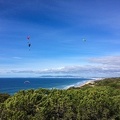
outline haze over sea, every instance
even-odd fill
[[[21,90],[33,89],[44,88],[52,89],[53,88],[62,89],[66,89],[70,87],[77,86],[79,86],[83,84],[89,80],[91,79],[89,78],[0,78],[0,93],[6,93],[13,94]]]

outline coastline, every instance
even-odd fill
[[[89,84],[92,86],[94,86],[94,84],[96,81],[100,81],[106,79],[104,78],[91,78],[93,79],[89,80],[86,82],[80,85],[79,87],[82,87]]]
[[[68,86],[62,89],[65,89],[76,88],[80,88],[86,85],[90,85],[90,86],[94,87],[94,83],[97,81],[104,80],[105,78],[106,77],[102,78],[104,77],[100,78],[92,78],[82,82],[78,82],[77,84],[73,84]]]
[[[85,83],[89,80],[92,80],[92,78],[83,78],[77,77],[73,78],[75,77],[68,78],[64,77],[66,78],[0,78],[0,82],[4,84],[0,84],[0,92],[2,93],[6,93],[13,94],[21,90],[36,89],[42,88],[49,89],[54,89],[52,88],[59,89],[67,89],[71,87],[77,87]]]

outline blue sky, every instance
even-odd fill
[[[120,77],[120,15],[120,1],[118,0],[54,0],[18,0],[0,0],[0,58],[0,77],[38,77],[44,75],[71,75],[85,77]],[[29,51],[27,36],[31,36],[30,37],[31,46]],[[84,38],[87,41],[83,41]]]

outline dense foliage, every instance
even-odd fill
[[[81,89],[85,89],[90,88],[96,86],[100,86],[98,87],[103,86],[108,86],[116,89],[120,89],[120,78],[118,77],[116,78],[106,78],[102,80],[98,80],[93,83],[89,83],[84,85],[84,86],[81,87]],[[75,89],[79,89],[79,87],[77,88],[72,87]],[[71,88],[70,87],[70,89],[71,89]]]
[[[54,89],[50,90],[46,89],[29,90],[25,91],[20,91],[7,99],[2,103],[1,101],[0,108],[0,120],[120,120],[120,78],[115,81],[110,79],[105,80],[96,82],[94,86],[94,87],[89,86],[82,88],[63,90]],[[110,84],[114,83],[114,85]],[[117,88],[116,86],[115,84],[117,84]]]
[[[2,94],[4,93],[0,93],[0,103],[4,102],[6,99],[10,97],[10,95],[6,93]]]
[[[117,89],[120,89],[120,78],[106,78],[106,79],[98,81],[95,82],[95,85],[98,86],[108,86],[113,87]]]

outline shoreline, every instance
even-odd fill
[[[74,83],[74,85],[70,85],[68,88],[68,86],[62,89],[64,89],[76,88],[80,88],[86,85],[91,84],[89,85],[94,86],[95,81],[98,81],[106,79],[104,78],[106,77],[102,78],[104,77],[100,78],[92,78],[82,82],[83,83],[79,82],[81,83],[75,85]]]
[[[100,81],[106,79],[104,78],[92,78],[92,79],[87,81],[87,82],[84,83],[77,87],[82,87],[86,85],[91,84],[91,86],[94,86],[94,84],[96,81]]]

